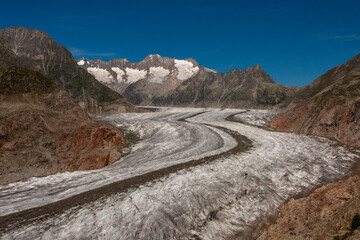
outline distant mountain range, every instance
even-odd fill
[[[271,78],[259,65],[243,70],[235,69],[227,73],[219,73],[200,65],[193,59],[178,60],[173,58],[150,55],[140,62],[131,63],[126,59],[117,59],[107,62],[96,60],[88,61],[84,58],[75,61],[71,53],[64,47],[56,43],[47,33],[32,29],[10,27],[0,30],[0,45],[11,50],[24,64],[32,69],[41,73],[53,81],[72,96],[84,109],[93,114],[114,113],[119,112],[138,111],[121,96],[122,95],[133,104],[142,105],[175,106],[210,107],[237,107],[268,108],[285,102],[295,94],[297,88],[283,86],[275,83]]]
[[[84,57],[77,60],[78,65],[84,68],[98,80],[112,89],[120,93],[133,104],[144,105],[175,106],[210,107],[241,107],[268,108],[283,102],[287,100],[296,93],[297,88],[283,86],[275,83],[267,73],[258,65],[242,70],[235,69],[227,73],[220,73],[200,65],[193,59],[178,60],[174,58],[163,57],[156,54],[148,56],[140,62],[130,62],[126,59],[116,59],[106,62],[99,59],[87,61]]]

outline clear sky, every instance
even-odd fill
[[[331,68],[348,60],[360,52],[360,0],[292,1],[270,1],[182,0],[158,0],[140,1],[136,0],[116,1],[105,0],[101,1],[38,1],[34,0],[18,1],[1,0],[0,29],[12,26],[23,26],[48,32],[56,41],[69,49],[76,59],[83,56],[90,60],[100,58],[107,61],[116,58],[126,58],[132,61],[140,61],[149,54],[157,54],[180,59],[193,58],[202,65],[220,72],[228,71],[234,68],[243,69],[259,63],[277,83],[294,86],[304,86]]]

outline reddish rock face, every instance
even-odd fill
[[[95,121],[91,121],[78,127],[65,137],[60,137],[58,143],[59,147],[58,154],[68,159],[65,163],[65,168],[71,171],[78,170],[84,170],[97,169],[111,164],[118,159],[121,155],[119,152],[125,144],[124,137],[121,131],[113,127],[104,125]]]

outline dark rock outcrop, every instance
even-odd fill
[[[23,67],[26,65],[14,52],[7,48],[1,45],[0,46],[0,68],[7,68],[13,66]]]

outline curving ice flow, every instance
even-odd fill
[[[244,135],[253,142],[253,147],[245,152],[228,155],[207,163],[175,172],[146,183],[136,188],[131,188],[67,210],[62,213],[15,228],[3,233],[2,239],[195,239],[223,239],[237,231],[246,231],[249,223],[274,212],[277,206],[291,196],[321,183],[334,180],[349,172],[354,154],[326,139],[265,130],[236,122],[224,121],[227,116],[241,112],[236,109],[175,109],[163,108],[160,112],[141,114],[123,114],[107,116],[101,119],[117,126],[126,127],[137,133],[142,139],[133,149],[131,153],[114,164],[97,171],[65,173],[42,178],[33,178],[26,181],[2,186],[0,190],[0,211],[1,215],[19,211],[35,205],[39,206],[92,188],[96,188],[125,178],[193,159],[198,159],[227,151],[236,145],[235,139],[220,129],[225,128]],[[180,122],[176,120],[188,117],[187,122]]]
[[[125,156],[113,164],[104,168],[97,170],[60,173],[46,177],[36,178],[31,178],[25,181],[9,184],[4,186],[0,186],[0,216],[43,205],[63,199],[85,191],[101,187],[108,184],[125,179],[136,176],[179,163],[201,158],[223,152],[235,146],[236,142],[227,134],[215,128],[199,124],[195,124],[177,121],[178,119],[192,116],[197,112],[187,111],[182,112],[170,110],[156,113],[134,114],[133,113],[114,115],[102,118],[105,121],[113,124],[118,127],[126,128],[136,133],[142,140],[133,147],[131,154]]]

